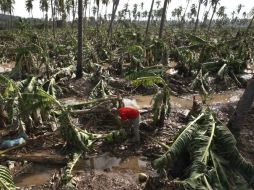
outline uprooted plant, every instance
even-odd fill
[[[7,78],[0,74],[0,80],[5,84],[5,88],[3,93],[1,94],[0,99],[4,109],[8,110],[9,115],[10,125],[14,121],[18,123],[18,127],[22,129],[22,131],[30,131],[33,127],[33,122],[36,122],[37,115],[34,116],[35,113],[39,113],[39,116],[42,116],[46,114],[54,118],[54,121],[59,121],[60,127],[60,131],[63,138],[67,143],[69,145],[73,147],[75,151],[73,152],[86,152],[95,142],[100,140],[108,142],[113,142],[121,140],[127,137],[123,130],[113,131],[107,134],[94,134],[81,129],[73,124],[70,116],[73,107],[66,106],[68,107],[63,106],[55,97],[55,84],[53,78],[48,82],[46,91],[43,89],[44,83],[42,85],[34,76],[30,79],[25,80],[19,83],[15,83],[15,82]],[[92,100],[82,103],[82,107],[90,107],[93,105],[103,101],[110,101],[107,99],[100,99],[98,100]],[[74,165],[78,159],[78,157],[72,166],[68,165],[66,171],[69,177],[65,178],[65,184],[71,184],[72,178],[70,174]],[[50,117],[44,117],[48,122]],[[39,112],[35,112],[38,108]],[[76,158],[75,153],[74,156]]]
[[[162,74],[163,76],[164,69],[162,65],[160,68],[159,64],[158,66],[148,67],[136,73],[128,75],[127,78],[131,81],[134,86],[138,86],[142,85],[147,88],[152,87],[156,87],[157,91],[153,98],[153,103],[152,107],[153,115],[153,124],[156,126],[160,126],[161,128],[164,124],[165,119],[168,117],[170,110],[170,89],[166,82],[161,76]]]
[[[183,152],[188,152],[190,160],[189,166],[185,169],[185,176],[179,176],[181,180],[174,180],[174,183],[177,185],[178,189],[233,189],[236,187],[239,189],[251,189],[254,184],[254,166],[243,158],[236,147],[236,141],[235,139],[227,127],[223,126],[216,118],[214,113],[209,108],[205,108],[194,120],[189,123],[184,131],[179,135],[166,153],[161,157],[155,160],[153,163],[154,168],[159,170],[171,168],[172,169]]]
[[[7,190],[15,190],[16,188],[14,184],[14,182],[9,170],[4,166],[0,165],[0,189]]]

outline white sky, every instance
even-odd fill
[[[245,11],[248,13],[254,5],[254,1],[252,0],[221,0],[219,5],[223,6],[222,5],[226,7],[226,13],[227,13],[229,17],[231,17],[231,13],[232,11],[237,9],[238,4],[243,4],[244,6],[241,11],[240,16]],[[133,10],[132,9],[135,3],[139,5],[143,2],[144,2],[144,10],[148,10],[150,9],[151,1],[153,0],[120,0],[120,2],[118,10],[122,9],[124,4],[129,3],[129,9]],[[30,16],[28,12],[26,11],[25,6],[25,0],[15,0],[16,2],[14,8],[14,15],[19,16],[25,17],[29,17]],[[186,0],[171,0],[171,2],[168,6],[168,14],[167,19],[171,18],[171,13],[173,9],[179,7],[181,4],[184,8],[186,4]],[[42,13],[39,8],[39,0],[34,0],[33,7],[34,5],[33,12],[33,16],[37,18],[42,18]],[[198,0],[191,0],[190,6],[193,3],[197,4]],[[109,6],[108,11],[109,14],[111,11],[111,6]],[[163,6],[163,4],[164,0],[161,0],[161,6]],[[203,13],[204,10],[204,6],[201,8]],[[93,3],[95,1],[93,0],[89,0]],[[104,12],[105,8],[104,8],[102,13],[104,14]],[[50,14],[51,10],[50,12],[49,10],[49,16]],[[157,6],[155,5],[154,9]],[[201,16],[203,15],[201,12]],[[155,0],[156,3],[157,0]],[[140,5],[139,8],[140,10]]]

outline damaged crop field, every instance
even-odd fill
[[[226,7],[220,4],[222,0],[202,1],[189,1],[167,13],[168,6],[174,6],[174,2],[169,0],[140,2],[131,6],[118,0],[107,1],[67,0],[39,0],[40,8],[43,13],[43,19],[29,18],[19,18],[12,15],[15,1],[0,1],[0,43],[0,190],[42,190],[46,189],[59,190],[113,190],[160,190],[233,189],[250,190],[254,188],[254,80],[253,76],[254,36],[254,8],[248,13],[244,6],[240,4],[236,7],[232,18],[225,13]],[[28,0],[23,2],[28,12],[32,15],[34,1]]]

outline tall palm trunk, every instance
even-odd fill
[[[216,13],[216,9],[217,9],[218,2],[215,3],[217,4],[215,4],[211,18],[209,22],[208,31],[210,31],[211,24],[215,13]]]
[[[100,7],[98,3],[97,10],[97,16],[96,14],[97,20],[96,25],[97,35],[99,31],[99,23],[101,18],[99,16]]]
[[[52,16],[52,23],[53,21],[52,25],[53,29],[53,33],[54,39],[56,37],[55,34],[55,13],[53,4],[53,0],[51,0],[51,4]]]
[[[86,17],[87,13],[87,0],[85,0],[84,4],[85,2],[84,9],[84,14],[83,27],[83,36],[85,36],[86,26],[85,28],[87,20],[87,15]]]
[[[199,21],[199,17],[201,5],[203,1],[204,0],[199,0],[199,3],[197,15],[195,23],[194,33],[196,33],[196,32],[198,25]]]
[[[209,8],[207,12],[207,18],[206,15],[205,17],[206,13],[205,11],[203,18],[204,16],[203,22],[202,20],[203,25],[206,25],[207,19],[208,21],[208,16],[211,10],[212,6],[212,3],[209,7]]]
[[[13,20],[12,11],[10,11],[11,22],[10,26],[11,30],[13,26]]]
[[[147,23],[145,35],[145,39],[147,39],[149,27],[151,19],[152,12],[153,10],[154,0],[152,0],[151,8],[150,9]]]
[[[254,14],[247,28],[246,33],[248,33],[252,25],[254,18]]]
[[[112,34],[113,20],[114,22],[116,12],[118,7],[119,3],[120,0],[114,0],[113,3],[112,13],[110,23],[108,30],[108,36],[110,39],[111,41]]]
[[[76,12],[75,0],[72,0],[72,14],[73,18],[72,22],[72,26],[74,26],[74,24]]]
[[[76,77],[77,79],[82,78],[83,74],[82,70],[83,54],[82,50],[83,42],[83,11],[82,0],[78,0],[78,47],[77,62],[76,73]]]
[[[186,13],[190,3],[190,0],[188,0],[187,5],[186,5],[184,13],[181,19],[181,24],[182,30],[184,25]]]
[[[181,21],[183,25],[185,17],[185,16],[190,3],[190,1],[188,1],[186,7],[185,7],[183,15]]]
[[[164,0],[164,4],[163,9],[161,20],[159,33],[159,37],[161,40],[162,36],[164,27],[166,18],[167,6],[170,0]]]

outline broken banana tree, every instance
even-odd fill
[[[0,189],[7,190],[15,190],[16,188],[14,184],[14,182],[10,172],[5,166],[0,165]]]
[[[73,157],[70,162],[69,161],[66,167],[65,167],[63,176],[61,180],[62,180],[62,183],[63,187],[61,189],[75,190],[76,188],[76,184],[72,174],[72,171],[74,167],[80,158],[83,152],[81,151],[82,152],[77,152],[73,154]]]
[[[249,189],[253,188],[254,182],[254,166],[243,158],[236,147],[236,141],[235,139],[227,127],[220,125],[212,111],[208,107],[202,111],[200,115],[195,118],[177,138],[170,148],[164,155],[153,162],[153,167],[159,170],[171,168],[176,164],[182,153],[186,151],[189,153],[190,163],[184,172],[186,172],[182,180],[174,180],[179,189],[233,189],[236,187],[239,189]]]
[[[153,125],[162,127],[164,124],[165,119],[169,116],[170,108],[170,89],[165,80],[160,76],[158,75],[162,75],[163,71],[163,68],[157,68],[151,67],[151,69],[148,69],[144,68],[143,71],[127,76],[127,79],[131,80],[131,81],[134,86],[138,86],[142,85],[145,87],[155,87],[157,88],[157,92],[154,96],[152,100],[153,104],[152,106],[153,118]],[[159,74],[157,73],[160,72]],[[160,85],[161,87],[158,86]]]

